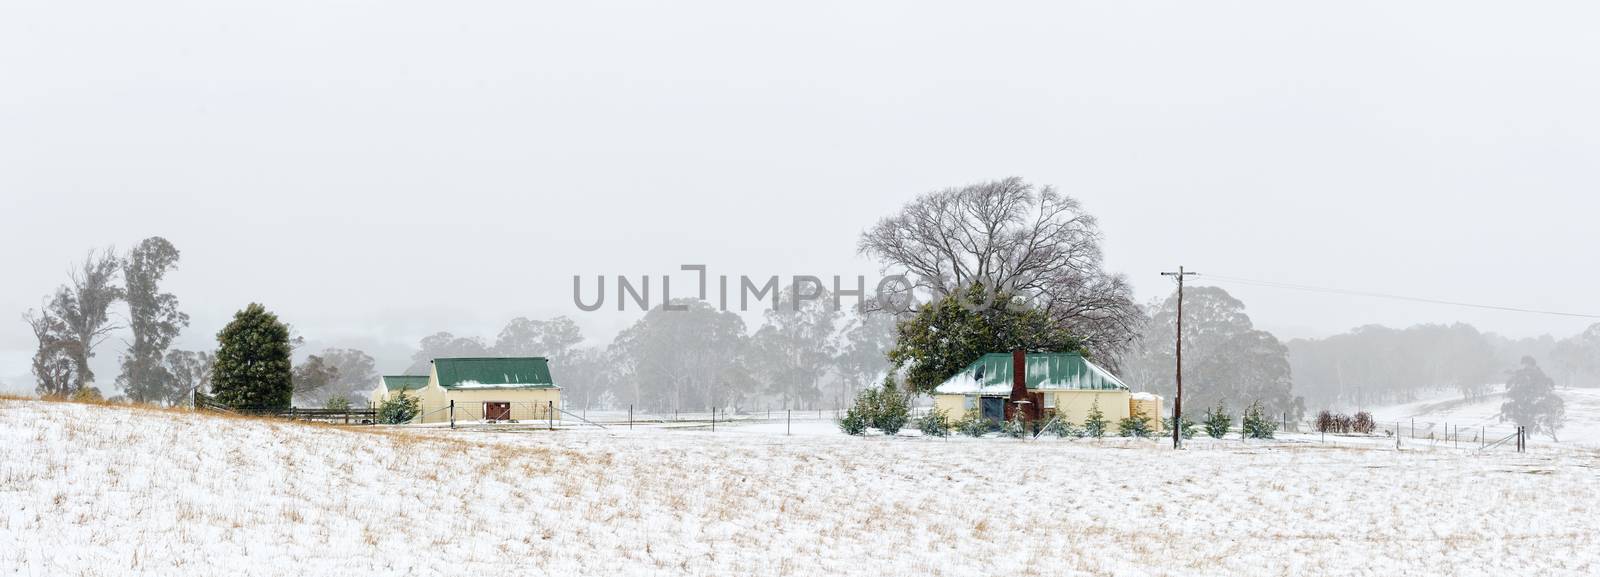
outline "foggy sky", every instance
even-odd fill
[[[1594,72],[1596,5],[1582,2],[1068,3],[811,2],[783,8],[748,3],[317,2],[7,2],[0,6],[0,255],[0,383],[31,391],[27,362],[35,343],[20,315],[53,290],[88,249],[165,235],[184,255],[167,284],[194,320],[176,346],[207,349],[232,313],[252,301],[264,302],[317,347],[352,344],[377,355],[381,372],[399,371],[417,338],[438,330],[490,338],[509,317],[572,315],[596,344],[639,317],[638,311],[582,313],[571,301],[571,275],[657,275],[704,263],[713,275],[871,275],[875,267],[853,253],[858,232],[923,191],[1013,175],[1062,188],[1101,220],[1109,269],[1130,275],[1143,302],[1172,288],[1158,273],[1182,264],[1202,273],[1511,306],[1598,313],[1594,262],[1600,83]],[[1593,321],[1218,284],[1243,299],[1256,323],[1285,337],[1329,335],[1361,325],[1461,321],[1508,335],[1572,334]],[[108,390],[122,342],[98,348],[100,387]]]

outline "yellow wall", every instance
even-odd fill
[[[440,394],[424,403],[422,407],[423,418],[418,422],[429,423],[448,422],[450,418],[448,407],[451,400],[455,401],[455,420],[460,421],[475,421],[484,419],[484,402],[511,402],[511,419],[521,421],[547,421],[552,415],[557,422],[562,419],[559,411],[562,407],[559,389],[438,389]],[[550,412],[553,404],[554,413]]]
[[[947,417],[953,421],[962,419],[965,414],[964,407],[965,399],[965,395],[947,394],[934,395],[934,409],[938,410],[942,410],[947,413]]]
[[[1120,390],[1073,390],[1069,391],[1051,391],[1044,394],[1055,395],[1055,414],[1063,420],[1080,427],[1086,419],[1091,407],[1097,402],[1100,410],[1112,431],[1116,430],[1116,423],[1130,414],[1129,392]]]
[[[1117,422],[1130,415],[1132,399],[1129,392],[1118,390],[1081,391],[1077,390],[1067,391],[1046,391],[1042,394],[1054,396],[1056,415],[1072,424],[1081,426],[1086,419],[1091,406],[1097,401],[1104,418],[1110,425],[1111,431],[1115,432]],[[950,419],[957,420],[965,417],[967,396],[958,394],[935,394],[933,408],[946,411]],[[1155,410],[1145,415],[1155,430],[1159,430],[1159,404]]]
[[[1136,399],[1130,397],[1129,401],[1130,405],[1130,410],[1137,410],[1150,424],[1152,431],[1159,431],[1163,429],[1162,422],[1162,411],[1160,398],[1150,399]]]

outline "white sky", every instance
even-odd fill
[[[1178,266],[1241,277],[1505,305],[1600,313],[1593,260],[1600,148],[1597,4],[1581,2],[1271,2],[803,3],[786,8],[750,3],[305,2],[78,2],[17,0],[0,5],[0,307],[0,383],[27,390],[32,338],[19,316],[65,279],[66,268],[88,249],[163,234],[183,251],[182,269],[168,283],[195,321],[179,346],[201,348],[244,303],[261,300],[314,343],[360,345],[380,355],[380,371],[399,370],[417,337],[439,330],[490,337],[509,317],[572,315],[602,343],[639,313],[581,313],[571,302],[571,274],[657,274],[701,262],[715,275],[856,274],[873,268],[853,255],[858,232],[924,190],[1013,175],[1060,186],[1102,220],[1110,269],[1129,273],[1145,300],[1170,289],[1155,273]],[[1463,321],[1513,336],[1576,333],[1590,321],[1232,286],[1259,324],[1287,336],[1327,335],[1359,325]],[[109,364],[122,348],[115,340],[98,353]]]

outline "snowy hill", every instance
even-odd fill
[[[1599,574],[1600,488],[1593,473],[1600,460],[1595,452],[1542,446],[1533,453],[1359,449],[1302,444],[1196,440],[1190,450],[1175,454],[1159,442],[791,436],[749,432],[613,431],[355,430],[127,408],[0,399],[0,573],[29,575],[807,575],[936,576],[994,575],[1429,575]]]
[[[1405,429],[1414,419],[1419,429],[1438,428],[1447,423],[1469,429],[1483,427],[1493,430],[1510,431],[1515,424],[1500,420],[1500,409],[1506,398],[1502,388],[1495,386],[1496,392],[1474,400],[1463,399],[1460,394],[1453,391],[1442,391],[1437,395],[1417,402],[1376,408],[1371,410],[1380,425],[1391,426],[1398,421]],[[1591,447],[1600,447],[1600,389],[1572,388],[1555,391],[1565,402],[1566,424],[1556,435],[1560,442]]]

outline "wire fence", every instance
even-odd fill
[[[1319,428],[1314,422],[1300,423],[1304,433],[1288,435],[1285,439],[1303,442],[1376,448],[1389,447],[1397,450],[1418,449],[1450,449],[1480,451],[1502,451],[1525,452],[1531,443],[1544,443],[1537,440],[1523,427],[1512,425],[1489,426],[1485,424],[1451,423],[1442,421],[1419,421],[1412,418],[1377,423],[1372,433],[1360,433],[1335,430],[1329,427]]]

